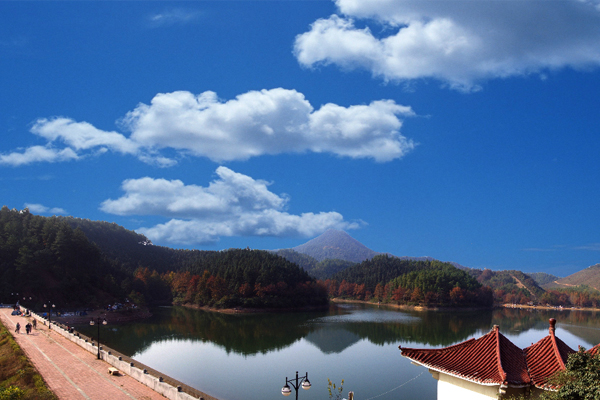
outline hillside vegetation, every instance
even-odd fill
[[[557,280],[558,287],[562,287],[566,288],[581,285],[585,285],[600,291],[600,264],[596,264],[578,272],[563,278]]]
[[[61,308],[98,306],[128,299],[137,304],[169,304],[175,301],[218,307],[250,306],[255,307],[290,307],[323,304],[327,302],[325,289],[297,265],[266,251],[255,250],[199,251],[177,250],[154,246],[144,237],[114,224],[69,218],[35,216],[27,210],[9,210],[5,205],[0,212],[0,301],[10,304],[20,300],[27,306],[40,310],[43,303],[51,301]]]
[[[478,269],[469,269],[468,272],[477,279],[480,284],[488,286],[494,290],[494,296],[497,303],[515,303],[524,304],[537,301],[544,291],[535,281],[534,279],[520,271],[513,270],[493,271],[489,269],[480,270]]]
[[[327,286],[330,297],[337,297],[386,303],[437,306],[491,306],[493,301],[491,289],[481,285],[474,277],[450,264],[434,260],[420,261],[399,258],[386,255],[379,255],[335,274],[323,282]]]
[[[291,249],[282,249],[274,253],[298,265],[316,279],[324,279],[336,273],[356,264],[357,263],[351,261],[338,259],[325,259],[321,261],[318,261],[314,258],[308,255],[297,252]]]
[[[341,231],[329,231],[297,248],[317,251],[319,257],[338,255],[343,258],[318,258],[289,249],[273,252],[245,249],[232,249],[220,251],[178,250],[154,245],[144,236],[112,223],[67,217],[45,217],[33,215],[26,209],[20,211],[3,207],[0,211],[0,301],[8,303],[20,300],[26,305],[39,310],[43,303],[51,301],[63,308],[99,306],[128,299],[137,304],[190,304],[214,307],[290,308],[323,305],[328,301],[326,296],[403,304],[442,306],[488,305],[494,303],[543,304],[588,307],[600,304],[600,265],[596,265],[559,281],[562,289],[542,289],[532,277],[519,271],[497,271],[471,269],[427,258],[397,257],[375,253]],[[553,279],[548,274],[537,274],[538,279]],[[360,258],[372,256],[358,263],[346,258]]]
[[[560,278],[554,275],[542,272],[538,272],[534,273],[527,273],[538,285],[539,286],[543,288],[546,285],[554,282],[555,281],[560,279]]]
[[[39,400],[56,400],[57,398],[48,388],[43,379],[4,325],[0,321],[0,399]]]

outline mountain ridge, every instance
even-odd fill
[[[326,259],[338,259],[357,263],[372,258],[380,253],[373,251],[352,237],[345,231],[330,229],[317,237],[301,245],[291,248],[296,252],[308,255],[314,258],[318,261],[322,261]]]
[[[569,288],[583,285],[600,291],[600,263],[598,263],[568,276],[543,285],[544,288]]]

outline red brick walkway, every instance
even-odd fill
[[[163,396],[128,376],[113,376],[108,374],[109,363],[97,359],[95,355],[90,353],[51,330],[47,326],[38,324],[38,328],[28,335],[24,332],[27,318],[9,315],[13,309],[0,309],[0,316],[2,322],[13,335],[20,346],[44,379],[51,390],[62,400],[88,399],[92,400],[143,399],[166,399]],[[14,333],[17,321],[21,326],[20,334]]]

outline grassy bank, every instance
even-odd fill
[[[52,400],[58,399],[48,388],[40,375],[31,363],[5,326],[0,321],[0,400],[25,400],[29,399]]]

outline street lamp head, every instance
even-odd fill
[[[95,323],[93,319],[90,320],[90,324],[91,326],[95,325]]]
[[[306,378],[304,382],[302,384],[302,389],[307,390],[311,388],[311,384],[307,378]]]
[[[291,389],[287,383],[287,377],[286,379],[286,383],[284,387],[283,387],[281,391],[283,396],[289,396],[291,393]]]
[[[105,319],[103,319],[102,323],[103,325],[107,325],[107,320]]]

